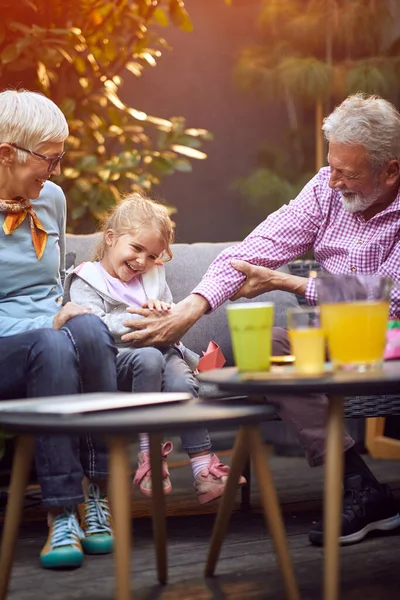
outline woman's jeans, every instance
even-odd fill
[[[185,392],[190,394],[194,397],[198,397],[198,383],[195,377],[177,349],[173,347],[166,349],[149,348],[127,348],[119,351],[117,358],[118,389],[122,391],[139,393],[152,392]],[[211,448],[210,438],[207,429],[196,429],[181,433],[182,447],[189,455],[205,451]]]
[[[61,330],[39,329],[12,336],[0,338],[0,399],[30,398],[94,392],[115,392],[117,388],[115,357],[117,352],[112,338],[107,328],[98,317],[91,315],[80,315],[69,320]],[[36,441],[35,457],[36,469],[45,507],[67,506],[83,502],[82,481],[84,473],[88,478],[105,478],[107,474],[107,447],[104,441],[89,436],[81,437],[66,435],[39,435]]]

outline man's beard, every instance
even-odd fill
[[[340,194],[340,198],[343,207],[347,212],[351,213],[362,212],[366,210],[376,203],[382,193],[379,185],[374,190],[371,195],[367,197],[362,196],[359,194],[355,193],[347,197],[343,196],[342,191]]]

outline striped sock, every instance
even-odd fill
[[[206,467],[208,466],[211,458],[211,454],[210,453],[206,455],[195,456],[197,457],[190,458],[190,461],[193,473],[194,478],[196,478],[199,473]]]
[[[139,435],[139,439],[140,451],[145,452],[149,452],[149,435],[146,433],[140,433]]]

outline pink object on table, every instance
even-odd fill
[[[213,369],[220,368],[227,362],[219,346],[214,341],[210,341],[208,345],[207,349],[203,354],[199,361],[197,369],[200,372],[208,371]]]
[[[386,344],[384,352],[384,360],[393,360],[400,359],[400,328],[394,328],[392,329],[388,329],[386,333]]]

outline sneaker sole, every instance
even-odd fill
[[[42,568],[54,570],[71,569],[79,568],[82,564],[84,558],[83,553],[76,553],[69,556],[61,555],[54,556],[46,555],[40,555],[40,563]]]
[[[225,486],[223,486],[223,487],[207,493],[199,495],[197,497],[199,503],[202,504],[208,503],[221,497],[223,494],[225,490]],[[238,483],[238,487],[237,489],[241,488],[247,482],[243,481],[245,482]]]
[[[339,542],[341,545],[345,545],[359,542],[364,539],[367,535],[373,531],[389,531],[400,527],[400,515],[398,514],[389,518],[370,523],[360,530],[352,534],[345,536],[339,536]],[[310,532],[309,536],[310,542],[316,545],[323,545],[323,532]]]
[[[83,553],[90,555],[100,555],[113,553],[114,549],[114,539],[99,541],[92,540],[88,539],[82,541]]]
[[[139,485],[139,489],[142,495],[149,498],[152,497],[152,491],[144,488],[141,488]],[[172,489],[172,485],[171,485],[167,488],[165,488],[163,489],[164,495],[168,495],[171,493]]]

